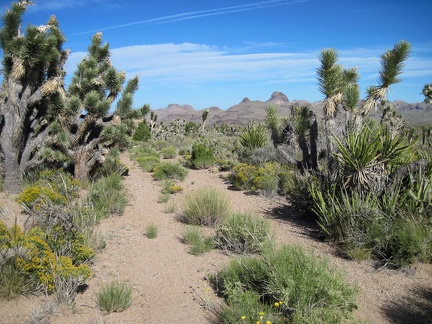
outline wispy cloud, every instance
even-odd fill
[[[289,85],[289,89],[299,88],[309,100],[318,100],[321,96],[317,89],[316,69],[319,65],[318,56],[321,49],[307,51],[285,52],[271,52],[263,50],[258,53],[246,53],[228,48],[205,44],[187,43],[176,44],[172,43],[165,44],[139,45],[112,49],[112,62],[117,69],[126,71],[128,78],[138,75],[141,81],[141,88],[154,95],[162,89],[176,89],[178,96],[185,95],[191,89],[201,89],[205,91],[221,86],[234,88],[247,85],[251,90],[254,86],[260,88],[282,88]],[[386,48],[382,49],[372,48],[354,48],[344,50],[339,52],[339,62],[346,67],[357,67],[360,74],[360,85],[363,94],[367,86],[376,84],[380,63],[380,56]],[[432,58],[419,55],[413,50],[413,55],[408,59],[404,68],[402,77],[404,86],[416,78],[430,79],[432,75]],[[72,55],[68,62],[67,73],[71,76],[79,62],[87,53],[79,52]]]
[[[94,4],[106,2],[105,0],[60,0],[62,1],[56,0],[46,0],[44,1],[36,1],[34,5],[31,6],[27,9],[30,11],[52,11],[70,8],[81,7],[88,5],[94,5]]]
[[[205,17],[221,15],[239,12],[271,7],[287,5],[291,5],[299,3],[308,2],[313,0],[267,0],[240,5],[230,6],[219,8],[196,11],[182,13],[155,18],[122,24],[104,27],[97,29],[76,33],[70,36],[74,36],[92,33],[100,31],[115,29],[136,25],[151,25],[168,23]]]

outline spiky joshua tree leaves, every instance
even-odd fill
[[[3,14],[3,26],[0,32],[0,42],[3,53],[3,78],[0,96],[0,152],[3,156],[5,176],[4,190],[9,193],[16,193],[20,191],[22,184],[21,176],[24,171],[41,163],[42,158],[40,149],[44,143],[45,137],[49,130],[49,125],[55,116],[55,112],[62,104],[65,93],[63,89],[63,80],[65,73],[63,67],[69,52],[61,48],[65,40],[59,29],[56,18],[52,15],[46,25],[37,27],[29,25],[23,34],[21,30],[22,16],[30,2],[25,0],[14,4]]]
[[[379,72],[378,85],[376,86],[370,86],[367,91],[367,96],[361,108],[362,113],[364,116],[368,115],[371,110],[376,108],[378,104],[385,103],[390,86],[394,84],[398,83],[402,80],[398,77],[402,72],[405,62],[410,52],[411,46],[407,41],[400,41],[394,45],[393,50],[387,50],[385,53],[381,55],[381,68]]]
[[[332,169],[331,158],[332,160],[333,145],[331,139],[335,125],[335,119],[338,112],[338,107],[344,103],[344,95],[348,89],[353,89],[357,83],[358,77],[357,68],[345,69],[339,64],[337,64],[338,58],[337,51],[333,49],[324,49],[319,56],[319,60],[321,64],[317,71],[320,92],[324,94],[325,98],[323,100],[324,104],[323,111],[325,122],[325,131],[327,142],[327,154],[329,161],[329,168]]]
[[[78,66],[68,90],[67,97],[63,104],[58,111],[58,119],[50,127],[52,137],[51,146],[54,150],[59,150],[73,162],[75,177],[81,181],[87,181],[90,174],[98,164],[103,163],[110,149],[116,147],[126,147],[129,143],[131,131],[129,124],[120,122],[122,118],[132,118],[136,112],[132,109],[133,95],[138,87],[138,77],[129,80],[123,90],[122,86],[125,81],[125,73],[117,71],[111,64],[109,47],[107,43],[103,44],[101,32],[93,36],[91,44],[88,48],[88,54]],[[114,114],[108,116],[112,103],[121,94]]]

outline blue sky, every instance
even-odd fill
[[[363,0],[359,1],[343,0],[212,0],[166,0],[162,1],[110,0],[35,0],[35,6],[30,6],[25,15],[25,22],[37,25],[45,24],[51,14],[55,14],[67,39],[65,46],[73,51],[67,63],[67,71],[70,76],[86,52],[91,36],[98,31],[102,31],[104,40],[110,44],[112,61],[117,69],[126,71],[129,78],[138,75],[140,79],[140,87],[133,102],[136,107],[148,102],[153,109],[163,108],[172,103],[189,104],[198,109],[216,106],[225,109],[238,103],[245,97],[254,100],[268,100],[273,91],[282,91],[290,100],[299,99],[317,101],[323,98],[317,87],[316,70],[319,65],[317,57],[323,48],[334,48],[339,52],[340,63],[347,67],[358,67],[362,98],[367,86],[376,84],[379,66],[379,56],[401,39],[412,43],[412,51],[404,69],[401,83],[392,87],[389,99],[421,102],[424,98],[420,93],[425,83],[432,83],[432,39],[431,24],[432,0]],[[11,1],[0,0],[2,13]]]

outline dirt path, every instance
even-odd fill
[[[106,248],[96,256],[93,268],[94,275],[88,283],[90,287],[76,298],[76,313],[71,315],[59,315],[51,318],[51,323],[208,323],[212,316],[212,310],[220,302],[203,279],[209,273],[214,273],[230,259],[217,250],[201,256],[189,255],[188,246],[179,241],[185,226],[175,219],[182,208],[183,199],[188,192],[209,185],[225,190],[228,186],[217,172],[191,170],[182,185],[184,192],[173,196],[170,201],[177,206],[177,213],[164,213],[164,204],[157,202],[161,192],[161,185],[152,178],[151,174],[143,172],[124,155],[122,159],[130,168],[130,173],[124,180],[130,196],[130,203],[123,215],[105,220],[99,225],[99,232],[106,241]],[[339,269],[346,275],[348,281],[359,286],[361,291],[359,298],[360,307],[355,313],[356,318],[367,323],[432,323],[432,265],[419,265],[414,269],[404,272],[385,269],[377,272],[370,262],[358,262],[348,261],[335,256],[334,248],[314,238],[316,233],[313,225],[290,213],[290,209],[284,209],[283,200],[247,195],[240,191],[229,191],[233,209],[253,211],[269,218],[275,231],[277,244],[299,244],[328,256],[330,264]],[[132,306],[123,313],[103,314],[96,308],[96,295],[101,285],[114,278],[132,283],[134,297]],[[22,298],[8,303],[0,303],[0,323],[28,323],[28,313],[43,303],[43,298],[35,299]],[[158,235],[155,239],[148,239],[144,234],[148,224],[157,225]]]

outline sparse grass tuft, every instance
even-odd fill
[[[152,224],[151,224],[146,227],[146,234],[145,234],[147,238],[152,239],[156,238],[158,230],[156,225]]]
[[[220,191],[213,187],[203,187],[191,193],[186,197],[184,210],[181,219],[185,224],[211,226],[219,224],[228,214],[229,212],[230,205],[228,197],[224,192]]]
[[[213,239],[210,237],[205,238],[200,229],[201,228],[192,226],[186,228],[182,234],[183,242],[190,245],[190,249],[189,253],[193,255],[197,255],[202,254],[208,252],[213,249],[214,245]]]
[[[102,287],[100,291],[97,296],[97,303],[100,309],[109,313],[114,312],[120,312],[125,310],[131,305],[132,301],[132,286],[125,282],[113,281]]]

